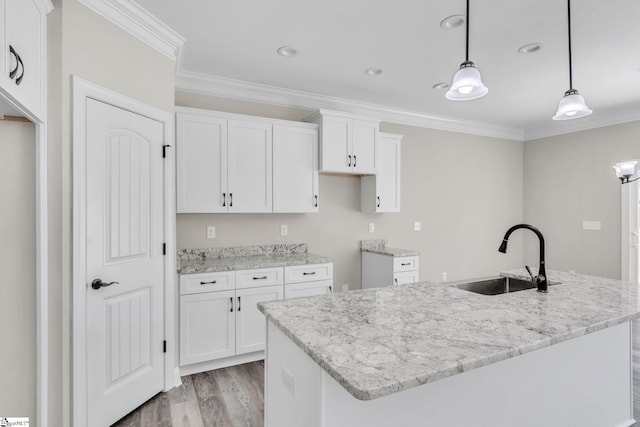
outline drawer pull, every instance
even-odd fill
[[[230,312],[233,312],[233,297],[228,298],[230,299]]]
[[[238,299],[238,307],[237,311],[240,312],[241,310],[241,297],[237,297]]]
[[[200,282],[200,285],[215,284],[218,282],[215,280],[211,280],[213,281],[205,282]]]
[[[314,272],[303,272],[303,275],[314,275],[316,274],[315,270]]]
[[[332,293],[332,286],[329,286],[329,293]]]
[[[407,263],[401,263],[401,266],[407,266],[412,264],[409,262]]]
[[[394,278],[395,284],[398,285],[398,279],[396,278]]]
[[[258,277],[253,277],[253,280],[266,280],[267,278],[267,276],[262,276]]]

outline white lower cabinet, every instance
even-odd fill
[[[384,254],[364,251],[361,256],[362,266],[362,289],[389,286],[394,284],[398,285],[419,282],[419,255],[399,256],[394,256],[390,254]]]
[[[265,316],[258,310],[257,303],[288,298],[326,294],[332,292],[333,263],[309,265],[180,275],[180,366],[182,375],[263,359],[266,342]]]

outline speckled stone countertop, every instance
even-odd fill
[[[415,256],[421,254],[417,251],[397,248],[387,247],[387,239],[371,239],[367,240],[361,240],[361,251],[375,253],[394,257]]]
[[[455,288],[447,284],[427,282],[362,290],[315,297],[260,303],[259,309],[299,347],[356,398],[363,400],[374,399],[516,356],[631,320],[640,316],[638,285],[607,279],[552,271],[548,271],[549,281],[560,283],[549,287],[549,293],[542,294],[533,289],[493,296],[486,296]],[[505,276],[527,278],[525,269],[503,272]]]
[[[188,274],[264,268],[300,265],[330,263],[331,259],[314,254],[308,253],[306,244],[284,244],[278,245],[241,246],[235,247],[178,250],[178,266],[177,273],[182,274]]]

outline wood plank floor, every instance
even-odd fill
[[[183,385],[173,389],[166,393],[160,393],[118,422],[112,427],[250,427],[263,426],[264,400],[264,361],[260,361],[182,377]],[[635,419],[640,421],[640,319],[633,322],[633,360],[634,378],[633,383],[634,395],[633,410]]]

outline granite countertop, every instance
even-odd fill
[[[307,244],[284,244],[280,245],[267,245],[247,246],[182,250],[178,252],[178,266],[177,273],[182,274],[189,274],[264,268],[313,264],[332,263],[331,259],[318,255],[307,253]]]
[[[419,251],[396,248],[388,247],[386,239],[371,239],[367,240],[361,240],[361,252],[368,252],[396,257],[415,256],[420,255]]]
[[[315,297],[260,303],[259,309],[299,347],[357,399],[364,400],[374,399],[506,359],[622,323],[640,316],[638,285],[607,279],[548,270],[549,281],[560,284],[550,286],[549,293],[542,294],[533,289],[493,296],[486,296],[455,288],[447,284],[427,282],[362,290]],[[504,272],[503,276],[525,278],[529,275],[524,269]]]

